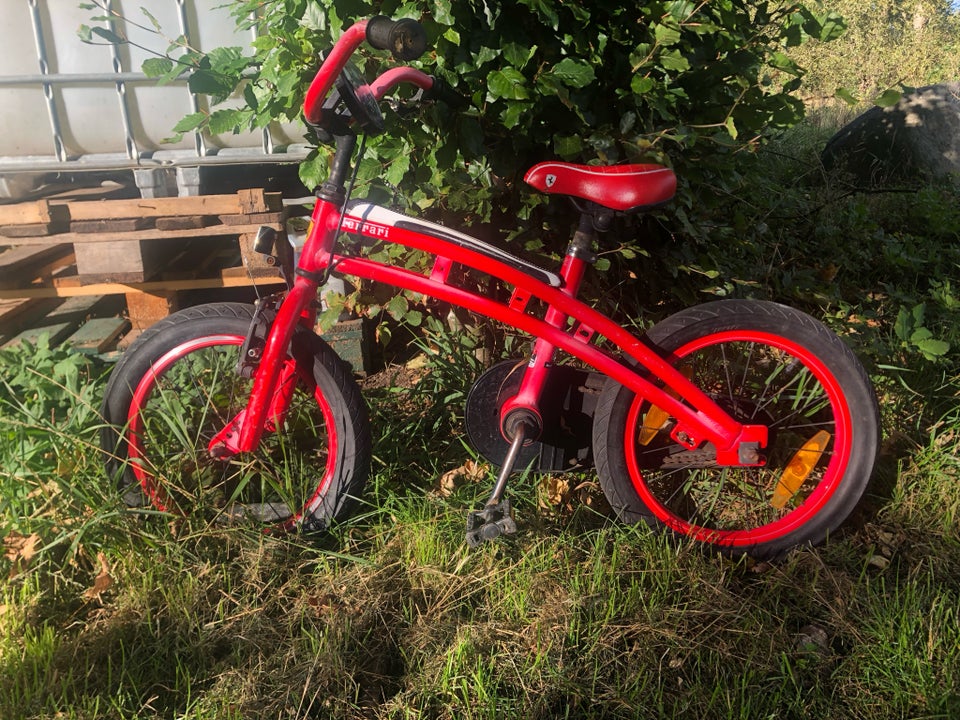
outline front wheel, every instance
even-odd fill
[[[594,450],[601,487],[619,517],[628,522],[643,521],[721,548],[734,555],[747,554],[759,558],[776,557],[794,547],[821,543],[849,515],[867,487],[879,444],[879,413],[870,381],[858,360],[841,340],[820,323],[799,311],[766,301],[734,300],[705,304],[677,313],[652,328],[647,337],[685,374],[735,419],[746,424],[764,424],[770,429],[763,467],[725,467],[717,465],[710,445],[690,451],[670,439],[673,418],[618,383],[609,380],[600,397],[594,423]]]
[[[311,332],[296,331],[287,363],[295,370],[292,398],[284,416],[271,421],[255,451],[222,458],[209,451],[211,439],[244,409],[253,383],[236,372],[239,354],[253,316],[253,307],[231,302],[192,307],[174,314],[151,327],[130,347],[114,370],[105,391],[101,445],[106,454],[109,476],[118,480],[126,503],[133,505],[151,504],[157,510],[183,515],[199,515],[211,521],[245,521],[280,530],[319,530],[347,515],[364,484],[370,461],[370,438],[365,406],[348,368],[327,344]]]

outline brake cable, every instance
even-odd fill
[[[367,137],[366,132],[360,136],[360,144],[358,149],[352,174],[347,186],[337,225],[336,233],[330,246],[329,257],[326,267],[320,277],[319,287],[325,285],[333,271],[335,266],[333,261],[334,251],[343,232],[342,225],[346,212],[348,204],[353,192],[359,169],[365,150]]]

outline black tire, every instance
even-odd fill
[[[207,452],[210,439],[245,406],[252,381],[233,371],[253,316],[253,306],[234,303],[213,303],[180,311],[153,325],[134,342],[115,367],[105,390],[102,412],[105,423],[100,435],[110,479],[115,479],[128,506],[151,504],[158,510],[219,521],[232,520],[253,521],[270,529],[320,531],[349,514],[365,484],[370,464],[370,437],[366,407],[346,363],[317,335],[298,329],[291,344],[298,375],[297,387],[280,432],[265,432],[257,450],[222,460]]]
[[[876,399],[865,370],[847,346],[818,321],[798,311],[775,303],[746,300],[728,300],[697,306],[671,316],[649,330],[648,339],[740,422],[770,425],[769,445],[764,450],[766,466],[758,468],[721,468],[711,461],[711,447],[686,452],[668,436],[673,420],[618,383],[609,380],[600,396],[594,422],[594,450],[600,483],[611,506],[625,523],[641,521],[719,547],[729,554],[773,559],[798,546],[819,544],[848,517],[867,487],[878,449],[880,433]]]

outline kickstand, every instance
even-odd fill
[[[508,479],[516,462],[527,435],[528,425],[520,423],[518,427],[502,466],[491,495],[482,510],[470,512],[467,519],[466,540],[469,547],[475,547],[484,541],[494,540],[498,537],[516,533],[517,527],[512,515],[512,508],[509,500],[501,499],[506,489]]]

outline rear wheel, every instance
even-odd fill
[[[865,371],[847,346],[824,326],[803,313],[772,303],[753,301],[725,301],[698,306],[676,314],[652,328],[647,337],[716,402],[741,423],[768,425],[769,439],[763,467],[720,467],[711,445],[688,451],[670,438],[674,418],[619,384],[608,381],[600,398],[594,424],[594,447],[600,483],[617,514],[627,522],[645,521],[731,552],[759,557],[777,556],[795,546],[820,543],[847,517],[867,487],[879,444],[879,421],[875,397]]]
[[[253,382],[236,373],[240,351],[253,315],[252,306],[219,302],[177,312],[146,331],[125,354],[109,380],[102,409],[106,424],[100,435],[111,476],[118,478],[128,505],[150,504],[161,511],[202,516],[210,520],[255,522],[274,529],[325,529],[333,520],[347,516],[365,481],[371,456],[366,408],[348,368],[327,344],[310,332],[296,332],[288,364],[295,370],[292,400],[284,418],[266,431],[256,451],[220,458],[208,450],[211,441],[245,406]]]

